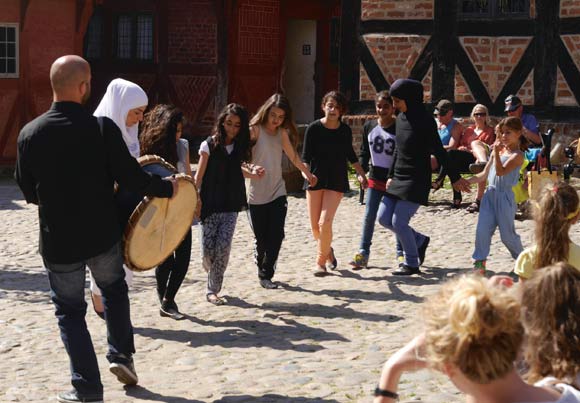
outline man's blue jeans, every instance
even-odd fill
[[[68,264],[55,264],[43,259],[48,275],[51,291],[51,298],[54,303],[62,340],[70,358],[71,383],[80,396],[102,394],[103,390],[97,360],[90,335],[87,328],[85,318],[87,306],[85,299],[85,284],[86,266],[90,269],[96,282],[102,293],[106,319],[109,350],[107,358],[110,362],[129,359],[134,352],[133,328],[130,319],[130,311],[127,286],[124,280],[123,261],[120,243],[117,243],[110,249],[94,257],[79,262]]]
[[[367,192],[366,191],[365,214],[363,221],[363,229],[359,248],[359,252],[368,260],[370,253],[370,249],[372,242],[377,214],[382,197],[386,197],[386,193],[382,191],[368,187]],[[396,256],[403,256],[403,250],[400,242],[397,236],[396,241]]]
[[[420,206],[416,203],[397,199],[387,196],[382,199],[379,211],[379,223],[383,226],[394,232],[400,241],[403,247],[405,258],[405,265],[412,267],[419,267],[419,258],[418,247],[422,245],[426,240],[426,236],[416,231],[409,226],[409,222]]]

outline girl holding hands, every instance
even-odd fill
[[[292,140],[297,138],[297,132],[292,116],[292,111],[288,100],[283,94],[274,94],[261,106],[251,121],[252,163],[261,168],[255,169],[253,164],[245,174],[250,180],[248,196],[250,223],[255,236],[255,249],[254,253],[260,284],[265,289],[275,289],[279,286],[272,281],[276,268],[277,260],[284,236],[284,229],[287,210],[286,190],[282,172],[282,158],[283,152],[302,173],[311,186],[316,186],[317,178],[301,160],[295,150]]]
[[[302,158],[318,179],[318,183],[311,183],[307,190],[307,201],[311,227],[314,238],[318,243],[317,260],[314,275],[319,276],[327,275],[327,268],[336,269],[337,262],[332,245],[332,224],[337,210],[344,193],[349,190],[347,160],[357,172],[357,177],[363,188],[367,188],[367,179],[365,173],[358,160],[352,146],[352,132],[349,126],[341,122],[341,116],[347,111],[347,101],[345,96],[337,91],[331,91],[323,97],[321,106],[325,116],[309,125],[306,130]]]

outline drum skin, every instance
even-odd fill
[[[132,271],[144,271],[152,269],[167,259],[179,245],[185,237],[192,223],[198,200],[198,193],[192,178],[185,174],[174,175],[177,181],[178,190],[177,195],[172,198],[144,197],[132,213],[125,228],[124,235],[124,249],[125,263]],[[164,177],[173,175],[176,171],[171,165],[159,157],[147,155],[138,159],[144,170]]]

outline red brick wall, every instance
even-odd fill
[[[560,0],[560,18],[573,17],[580,17],[580,1],[576,0]]]
[[[279,45],[280,37],[280,8],[279,1],[269,0],[263,0],[259,1],[246,1],[240,5],[239,12],[239,26],[238,53],[240,58],[238,62],[248,64],[277,64],[280,53]]]
[[[217,63],[217,24],[213,2],[200,0],[193,1],[189,0],[172,0],[168,2],[168,60],[172,63]]]
[[[429,36],[409,35],[391,35],[374,34],[364,36],[365,41],[381,71],[389,83],[393,83],[396,79],[408,77],[411,70],[415,64],[418,57],[429,40]]]
[[[0,22],[20,23],[19,44],[19,79],[0,79],[0,164],[12,164],[16,156],[16,143],[18,132],[25,123],[48,109],[52,101],[52,97],[49,76],[50,66],[55,59],[65,54],[79,54],[83,50],[78,48],[80,43],[76,29],[76,0],[48,0],[29,2],[26,12],[24,26],[22,26],[20,0],[1,0]]]
[[[362,11],[361,16],[363,20],[374,19],[433,19],[433,0],[362,0]]]
[[[521,58],[525,50],[531,41],[531,37],[461,37],[460,41],[476,69],[492,100],[495,100],[514,68]]]

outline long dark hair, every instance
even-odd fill
[[[160,104],[156,106],[144,116],[143,129],[140,138],[141,155],[152,154],[160,156],[176,167],[178,160],[176,138],[178,124],[183,123],[183,113],[176,106],[164,104]]]
[[[240,121],[240,129],[234,140],[235,146],[235,151],[239,156],[242,161],[247,162],[251,161],[251,146],[250,141],[249,118],[248,112],[246,110],[243,106],[235,103],[230,103],[221,111],[218,117],[212,133],[213,137],[214,146],[225,146],[226,133],[224,127],[224,123],[228,115],[234,115],[239,117]]]

